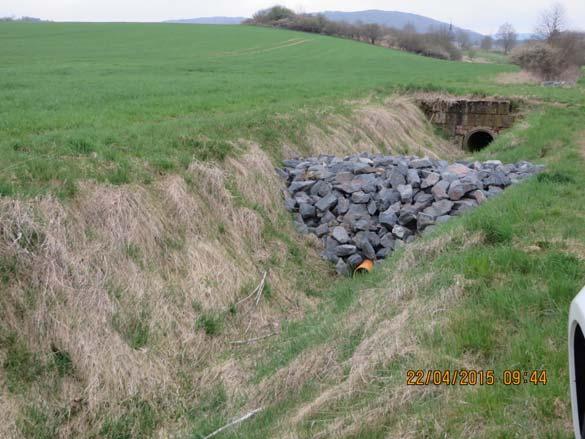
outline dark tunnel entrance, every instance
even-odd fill
[[[493,142],[494,138],[493,134],[486,130],[478,130],[471,133],[467,138],[466,144],[466,148],[471,151],[478,151],[486,147]]]

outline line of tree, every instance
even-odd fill
[[[22,22],[35,23],[42,22],[43,20],[33,17],[24,16],[20,17],[0,17],[0,22]]]
[[[298,14],[284,6],[276,6],[256,12],[245,24],[276,27],[306,32],[346,38],[399,49],[427,56],[449,60],[459,60],[463,56],[456,44],[463,48],[471,46],[468,35],[463,32],[455,33],[448,28],[431,29],[426,33],[418,33],[413,25],[408,25],[401,29],[390,28],[376,24],[352,23],[332,21],[321,14]]]

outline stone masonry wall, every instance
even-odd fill
[[[440,127],[450,135],[456,138],[465,149],[467,136],[477,130],[485,130],[495,137],[503,130],[513,125],[515,118],[510,100],[488,99],[469,99],[465,98],[457,99],[433,98],[435,99],[423,99],[419,101],[419,105],[432,123]]]

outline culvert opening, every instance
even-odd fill
[[[485,130],[479,130],[474,132],[468,137],[466,145],[467,149],[471,151],[477,151],[481,150],[486,147],[493,142],[494,136],[489,132]]]

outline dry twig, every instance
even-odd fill
[[[237,419],[231,422],[216,430],[210,434],[204,437],[204,439],[208,439],[218,434],[226,429],[244,421],[250,418],[259,412],[263,410],[262,406],[261,408],[256,409]]]
[[[278,334],[274,332],[269,334],[262,336],[244,340],[231,341],[230,344],[235,345],[240,345],[253,343],[276,335]]]
[[[235,303],[235,307],[246,301],[252,297],[257,296],[256,303],[257,306],[259,299],[258,297],[261,293],[264,287],[265,281],[268,272],[264,272],[263,277],[261,281],[256,287],[249,295]]]

